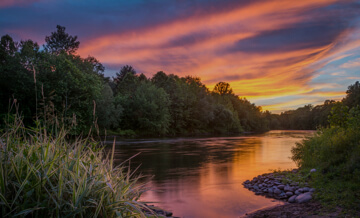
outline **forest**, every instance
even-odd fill
[[[306,105],[295,110],[286,111],[278,115],[267,111],[234,93],[229,83],[225,82],[218,82],[212,90],[205,86],[198,77],[189,76],[183,77],[159,71],[150,78],[138,73],[132,66],[123,65],[113,78],[104,76],[105,67],[94,57],[80,57],[76,52],[80,45],[77,36],[72,36],[65,32],[65,27],[58,25],[56,31],[45,37],[45,43],[42,47],[31,39],[15,42],[10,35],[1,36],[0,53],[0,120],[4,119],[8,114],[14,101],[19,105],[19,109],[26,125],[35,126],[35,121],[51,120],[55,117],[74,134],[79,134],[92,128],[100,130],[100,134],[113,134],[131,136],[193,135],[200,134],[215,134],[253,132],[262,132],[272,129],[315,129],[321,126],[329,126],[328,119],[332,107],[342,103],[349,108],[359,103],[359,81],[349,87],[346,97],[340,102],[329,100],[318,106]],[[5,124],[0,122],[0,128]]]

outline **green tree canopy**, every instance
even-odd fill
[[[347,91],[346,92],[347,95],[346,96],[343,100],[344,104],[351,108],[357,105],[360,105],[360,84],[358,80],[355,84],[349,86]]]

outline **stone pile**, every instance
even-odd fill
[[[244,187],[252,191],[257,195],[263,195],[270,198],[273,198],[289,202],[290,203],[304,203],[310,201],[312,198],[312,193],[316,190],[313,188],[309,188],[307,183],[304,184],[304,186],[300,186],[298,182],[293,182],[287,179],[287,184],[283,183],[285,176],[277,173],[270,173],[268,174],[264,174],[253,178],[251,181],[247,180],[243,183]],[[297,173],[297,170],[294,170],[289,173]]]

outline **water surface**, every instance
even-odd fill
[[[296,167],[289,157],[291,156],[291,148],[305,137],[311,135],[314,131],[271,131],[264,134],[234,137],[178,138],[166,139],[125,140],[116,142],[116,163],[120,163],[140,151],[141,153],[131,160],[131,165],[135,167],[141,163],[139,170],[146,175],[153,175],[149,184],[153,190],[144,194],[142,200],[146,201],[159,202],[156,205],[173,212],[175,216],[184,217],[237,217],[261,208],[282,204],[281,202],[255,195],[242,186],[242,182],[260,174],[267,173],[271,169],[291,169]]]

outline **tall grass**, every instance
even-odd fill
[[[60,129],[49,134],[47,130],[40,125],[35,128],[25,128],[19,115],[15,115],[12,122],[7,124],[0,138],[0,208],[1,217],[25,216],[30,217],[146,217],[142,210],[147,207],[138,201],[140,196],[145,190],[144,185],[138,182],[139,177],[134,176],[132,172],[123,165],[113,167],[114,146],[111,154],[105,155],[103,148],[89,137],[84,139],[78,137],[68,142],[66,130]]]

